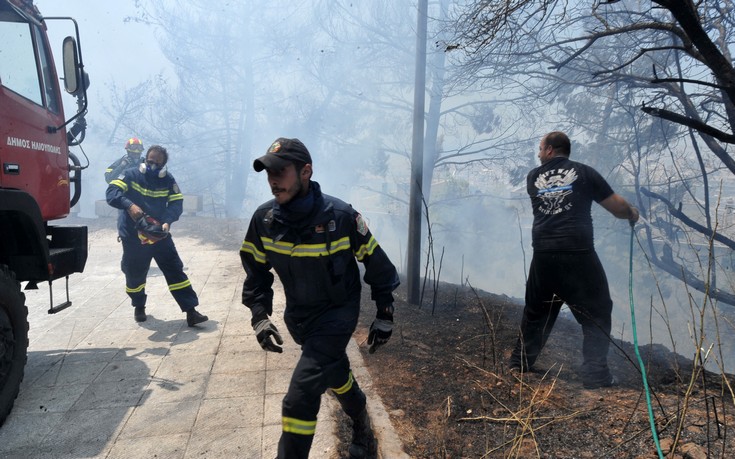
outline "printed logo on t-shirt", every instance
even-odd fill
[[[573,169],[552,169],[539,175],[533,185],[539,190],[537,195],[541,200],[541,204],[537,210],[547,215],[554,215],[570,209],[573,204],[566,198],[573,192],[572,185],[577,179],[577,172]]]

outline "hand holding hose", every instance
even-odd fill
[[[639,219],[640,218],[640,214],[637,208],[631,205],[630,207],[628,220],[631,227],[632,229],[635,225],[635,224]]]

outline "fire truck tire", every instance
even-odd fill
[[[28,340],[28,324],[27,320],[28,312],[25,302],[25,296],[20,289],[20,283],[16,281],[14,273],[4,265],[0,265],[0,425],[3,424],[11,409],[17,396],[22,379],[27,358]]]

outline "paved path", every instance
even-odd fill
[[[124,291],[124,278],[119,268],[121,249],[113,229],[90,230],[90,250],[86,270],[69,278],[72,306],[56,315],[47,315],[49,296],[47,285],[26,293],[29,310],[30,346],[24,382],[12,413],[0,430],[0,458],[274,458],[280,431],[280,405],[299,351],[282,325],[283,291],[276,285],[274,322],[284,334],[284,354],[262,352],[250,325],[250,313],[239,301],[244,274],[238,257],[239,235],[234,238],[231,250],[205,244],[195,238],[175,235],[175,241],[200,301],[199,309],[211,319],[197,328],[186,327],[185,318],[170,295],[163,277],[154,264],[147,282],[149,320],[138,325],[133,319],[133,309]],[[338,458],[334,415],[338,405],[331,397],[324,397],[311,458]],[[381,442],[382,458],[404,457],[381,402],[371,393],[369,410]],[[372,385],[354,341],[348,347],[355,374],[367,392]],[[54,282],[54,299],[57,304],[64,297],[63,281]]]

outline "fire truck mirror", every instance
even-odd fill
[[[73,37],[69,36],[63,40],[63,65],[65,90],[72,95],[76,95],[80,90],[80,77],[81,73],[76,42]]]

